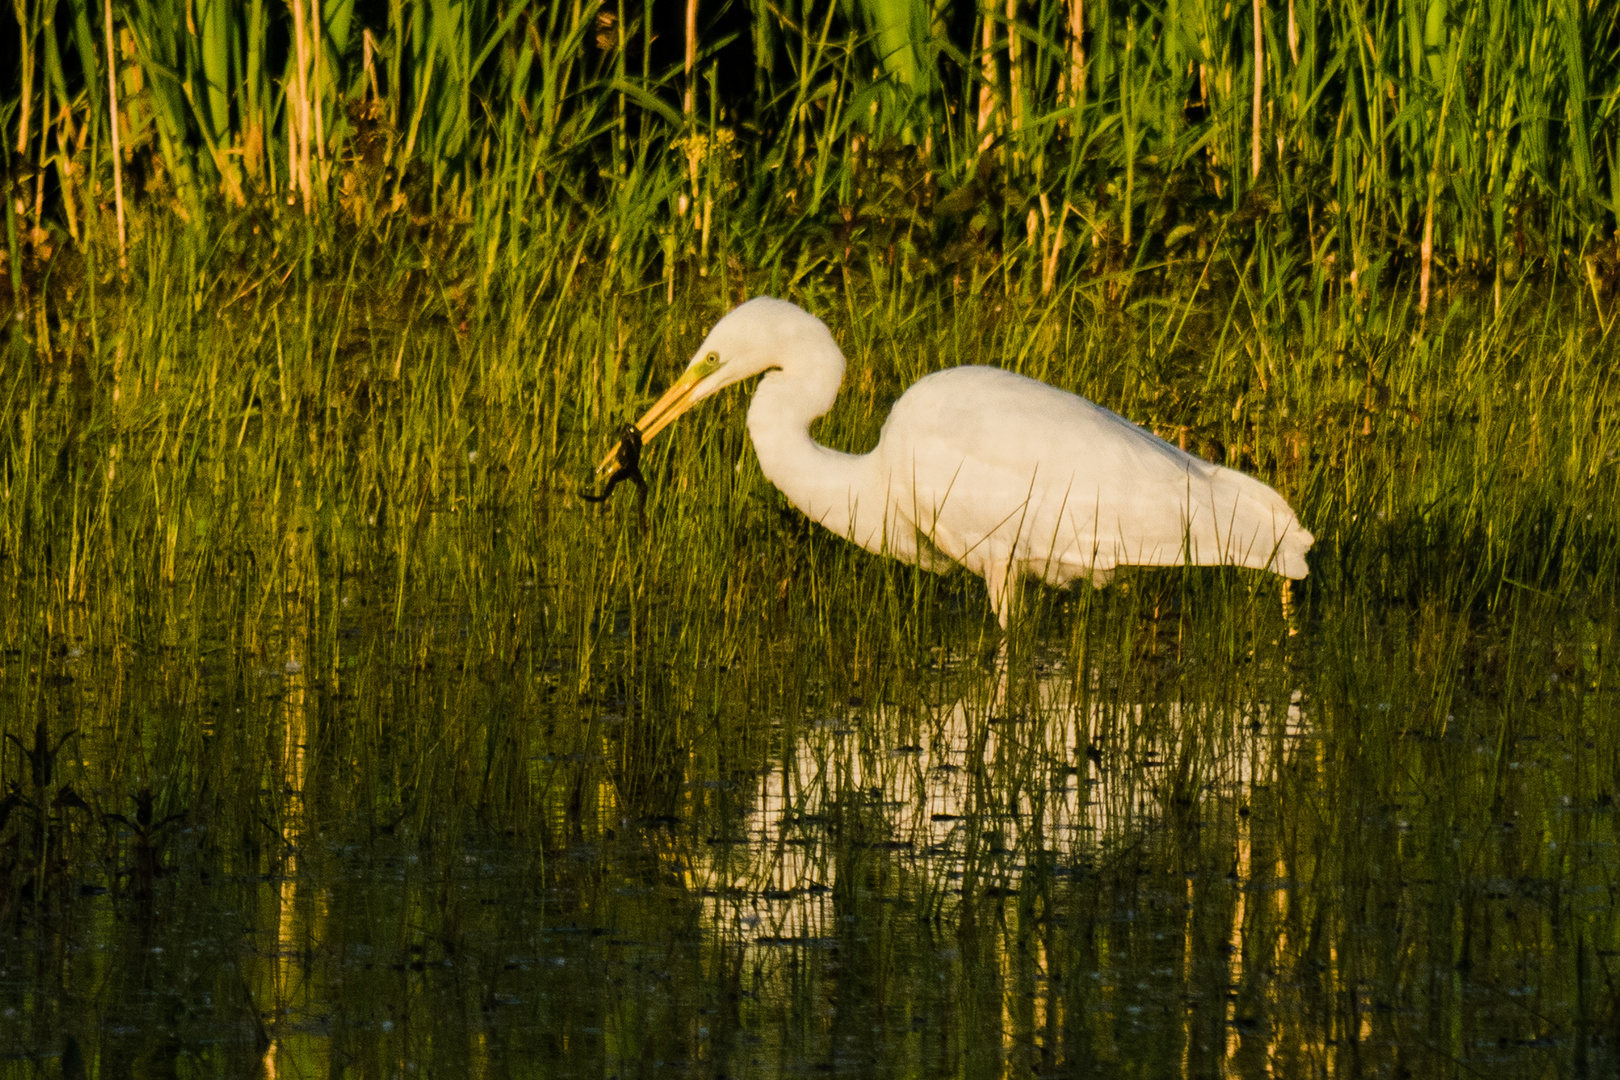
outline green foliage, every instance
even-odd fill
[[[1574,0],[1552,5],[1421,2],[1367,5],[1311,0],[1262,7],[1258,48],[1249,7],[1200,0],[980,9],[901,3],[700,11],[691,71],[679,62],[679,10],[607,4],[390,3],[386,8],[209,0],[196,8],[138,0],[113,7],[122,169],[132,176],[135,242],[169,209],[193,220],[273,205],[375,231],[388,216],[453,220],[490,212],[504,221],[608,216],[589,253],[637,251],[642,268],[692,256],[711,270],[716,251],[750,239],[761,219],[798,221],[770,243],[798,251],[815,235],[864,229],[876,213],[866,164],[878,153],[923,182],[913,211],[946,242],[993,260],[1026,246],[1048,265],[1046,280],[1132,271],[1217,244],[1238,258],[1279,245],[1342,288],[1391,269],[1502,290],[1526,274],[1554,270],[1613,287],[1620,96],[1620,13]],[[23,62],[6,93],[8,165],[26,224],[19,255],[39,277],[63,229],[80,249],[113,236],[106,35],[87,0],[57,18],[54,0],[31,0],[14,8]],[[933,199],[978,212],[932,222]]]
[[[1424,319],[1406,293],[1311,299],[1276,290],[1259,258],[1207,290],[1193,264],[1158,297],[1110,300],[1106,281],[1038,291],[1038,273],[908,283],[904,261],[858,236],[835,273],[723,260],[723,272],[637,289],[588,248],[589,222],[531,223],[531,246],[492,276],[475,226],[349,248],[293,216],[231,223],[209,239],[174,221],[143,242],[122,292],[81,275],[33,322],[9,334],[0,399],[0,950],[0,1055],[148,1061],[238,1076],[266,1058],[305,1072],[341,1052],[442,1074],[488,1057],[631,1073],[631,1063],[734,1053],[767,1076],[862,1046],[869,1074],[984,1073],[1053,1060],[1212,1074],[1226,1058],[1304,1073],[1351,1065],[1330,1032],[1362,1030],[1356,1067],[1421,1072],[1454,1059],[1489,1077],[1614,1053],[1592,1034],[1619,1007],[1600,959],[1620,947],[1613,851],[1620,736],[1606,714],[1617,631],[1614,343],[1584,290],[1469,297]],[[1105,591],[1036,589],[1010,646],[1008,702],[994,708],[983,654],[997,633],[980,580],[920,574],[828,536],[786,506],[757,472],[743,432],[744,390],[710,401],[647,447],[648,528],[625,499],[599,508],[579,499],[617,424],[665,385],[737,294],[785,291],[827,318],[851,357],[847,392],[817,433],[845,449],[870,445],[893,397],[926,370],[992,362],[1086,393],[1192,448],[1278,484],[1320,539],[1286,609],[1275,578],[1219,569],[1129,571]]]

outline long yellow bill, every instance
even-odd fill
[[[691,396],[697,386],[719,366],[718,359],[712,354],[701,362],[690,366],[648,410],[634,425],[641,433],[643,446],[692,406]],[[617,465],[621,448],[617,445],[600,462],[596,471],[600,475]]]

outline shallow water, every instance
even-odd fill
[[[1523,329],[1450,317],[1419,343],[1405,323],[1333,343],[1213,338],[1169,361],[1112,315],[1035,332],[950,293],[902,320],[844,312],[846,328],[915,327],[853,350],[849,399],[819,431],[837,446],[870,446],[893,394],[927,368],[1038,355],[1030,371],[1171,427],[1285,489],[1318,539],[1303,583],[1216,569],[1125,571],[1106,591],[1030,589],[1001,683],[983,582],[918,574],[815,530],[767,487],[745,443],[742,395],[721,396],[649,452],[646,527],[628,501],[588,508],[576,495],[615,424],[695,345],[713,312],[562,292],[525,318],[381,324],[318,298],[226,320],[155,306],[94,355],[60,365],[19,345],[0,479],[0,1076],[693,1076],[1497,1077],[1611,1075],[1620,1070],[1620,869],[1614,821],[1620,759],[1612,699],[1616,630],[1610,384],[1580,325],[1550,308]],[[1387,409],[1349,353],[1399,354]],[[1268,390],[1252,355],[1292,356]]]
[[[869,666],[793,610],[760,618],[755,660],[661,667],[637,652],[635,618],[604,618],[584,688],[573,654],[480,656],[469,640],[498,635],[483,610],[427,598],[407,620],[357,578],[318,574],[245,614],[219,589],[203,604],[160,593],[136,619],[83,610],[35,654],[6,657],[8,808],[0,857],[8,933],[0,939],[0,1075],[257,1075],[1502,1076],[1605,1074],[1616,1068],[1615,741],[1607,715],[1608,623],[1511,596],[1493,609],[1324,613],[1325,595],[1305,591],[1285,613],[1275,584],[1240,574],[1144,572],[1103,593],[1037,594],[1029,632],[1014,639],[1009,698],[996,704],[975,584],[953,578],[925,593],[937,644]],[[831,601],[829,625],[858,617]]]

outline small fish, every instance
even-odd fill
[[[617,467],[609,477],[605,489],[599,494],[581,493],[584,499],[591,502],[602,502],[608,499],[617,485],[624,480],[632,481],[638,489],[637,504],[638,517],[642,528],[646,528],[645,508],[648,486],[641,472],[639,463],[643,442],[642,433],[633,423],[622,428],[616,451],[603,465],[616,461]]]

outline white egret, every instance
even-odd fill
[[[634,426],[646,442],[691,407],[729,385],[762,374],[748,413],[748,427],[764,475],[813,521],[868,550],[937,572],[960,565],[983,577],[1003,631],[1007,628],[1020,580],[1030,576],[1058,586],[1084,577],[1100,588],[1121,565],[1238,565],[1303,579],[1312,540],[1282,496],[1254,477],[1198,459],[1090,400],[1011,372],[982,366],[960,366],[924,376],[896,401],[873,451],[850,455],[819,444],[810,437],[810,422],[830,411],[843,379],[846,360],[825,324],[792,303],[762,296],[738,306],[715,325],[682,375]],[[617,447],[600,464],[603,472],[621,461]],[[620,473],[635,471],[632,460],[621,463]]]

